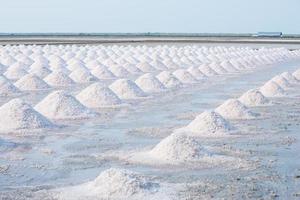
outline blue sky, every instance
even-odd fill
[[[300,33],[300,15],[298,14],[300,7],[300,0],[0,0],[0,32],[185,32],[198,33],[245,33],[261,31],[281,31],[285,33]]]

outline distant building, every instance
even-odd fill
[[[253,35],[255,37],[282,37],[283,33],[282,35],[282,32],[259,32]]]

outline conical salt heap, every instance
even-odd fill
[[[227,134],[227,132],[232,130],[234,129],[227,120],[225,120],[222,116],[217,113],[213,111],[205,111],[199,115],[190,123],[185,127],[181,129],[178,130],[183,131],[187,131],[189,135],[194,136],[205,136],[212,137],[216,136],[216,137],[223,134]]]
[[[125,69],[124,67],[117,65],[111,65],[109,68],[110,71],[117,77],[124,78],[130,76],[130,72]]]
[[[75,83],[68,75],[61,71],[54,71],[44,78],[44,81],[48,84],[52,86],[69,86],[75,84]]]
[[[84,105],[91,108],[107,107],[111,107],[119,105],[122,103],[118,96],[107,87],[100,83],[94,83],[83,90],[75,97]]]
[[[144,92],[149,93],[156,92],[160,92],[166,89],[162,83],[153,75],[149,73],[148,73],[139,77],[135,82]]]
[[[250,111],[246,106],[242,104],[239,100],[235,99],[230,99],[226,101],[221,105],[214,110],[226,119],[251,119],[255,118],[255,114]]]
[[[199,80],[206,78],[206,76],[200,71],[198,67],[197,67],[191,66],[193,67],[189,67],[187,70],[192,76]]]
[[[197,81],[189,72],[183,69],[179,69],[175,71],[174,70],[173,75],[179,80],[181,80],[179,81],[185,84],[196,83]]]
[[[97,113],[94,112],[83,105],[71,95],[63,91],[54,91],[47,96],[40,102],[35,106],[35,109],[47,117],[51,119],[63,120],[64,119],[82,119],[89,118],[97,116]]]
[[[300,82],[289,72],[284,72],[281,74],[279,75],[284,78],[286,80],[291,84],[297,84]]]
[[[251,89],[242,95],[239,99],[240,102],[249,107],[262,106],[269,104],[270,102],[260,91],[255,89]]]
[[[297,70],[291,74],[299,81],[300,81],[300,69]]]
[[[53,128],[54,126],[48,119],[36,111],[29,105],[22,100],[18,98],[16,98],[1,106],[0,109],[0,131],[6,131],[29,130],[36,129],[49,128]]]
[[[269,97],[279,97],[285,95],[285,93],[284,89],[275,82],[271,80],[270,80],[261,87],[260,88],[259,90],[264,96]]]
[[[212,68],[205,64],[206,65],[201,65],[199,68],[199,69],[205,76],[209,77],[218,75],[219,74],[212,69]]]
[[[22,92],[12,84],[9,80],[4,77],[5,76],[0,75],[0,96],[8,96],[20,93]]]
[[[25,75],[29,73],[28,72],[22,68],[9,67],[8,69],[7,67],[7,69],[3,75],[7,78],[11,80],[15,80],[19,79]]]
[[[284,89],[288,89],[292,86],[291,85],[284,77],[277,75],[270,80],[276,83],[281,87]]]
[[[156,71],[156,68],[155,68],[150,64],[147,62],[141,62],[136,65],[137,67],[138,68],[143,72],[145,73],[152,72]]]
[[[167,71],[164,71],[160,73],[155,77],[167,88],[176,88],[182,86],[182,84],[171,72]]]
[[[105,79],[115,79],[116,77],[111,71],[104,67],[98,67],[94,68],[91,72],[92,76],[93,75],[100,80]]]
[[[130,80],[126,79],[118,79],[109,86],[109,87],[119,98],[124,99],[135,99],[143,97],[146,97],[146,95],[135,83]]]
[[[77,69],[70,74],[69,73],[69,77],[75,82],[78,83],[85,83],[95,81],[98,79],[94,76],[87,70],[83,68],[79,68]]]
[[[50,87],[48,84],[37,76],[33,74],[28,74],[26,75],[17,81],[14,85],[19,89],[24,91],[29,90],[42,90],[49,89]]]

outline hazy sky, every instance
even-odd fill
[[[245,33],[261,31],[281,31],[285,33],[300,33],[300,0],[0,0],[0,32],[194,32],[217,33],[221,32],[226,33]]]

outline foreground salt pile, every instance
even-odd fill
[[[182,131],[187,133],[188,135],[193,136],[216,137],[228,134],[228,132],[234,129],[230,124],[229,122],[225,120],[222,116],[217,113],[213,111],[205,111],[199,115],[191,122],[185,127],[178,129],[178,131]]]
[[[239,99],[240,102],[249,107],[260,106],[268,105],[270,102],[259,90],[255,89],[251,89],[243,94]]]
[[[35,110],[28,104],[23,101],[23,100],[16,98],[1,106],[0,109],[0,131],[8,131],[29,130],[36,129],[49,128],[53,128],[54,126],[48,119],[39,113]]]
[[[156,92],[160,92],[166,89],[162,83],[153,75],[149,73],[148,73],[139,77],[135,82],[144,92],[149,93]]]
[[[285,95],[285,92],[283,88],[275,82],[271,80],[270,80],[261,87],[260,88],[259,90],[264,96],[269,97],[279,97]]]
[[[111,168],[104,171],[94,180],[90,182],[77,186],[61,189],[56,196],[59,199],[69,200],[78,199],[140,199],[144,199],[148,200],[153,199],[164,199],[168,200],[169,198],[166,191],[163,190],[159,183],[152,182],[150,179],[141,174],[132,171],[121,169]]]
[[[167,88],[177,88],[181,86],[182,84],[172,73],[167,71],[164,71],[160,73],[155,77]]]
[[[27,74],[16,82],[15,85],[18,89],[26,91],[27,90],[42,90],[49,89],[50,87],[48,84],[37,76],[33,74]]]
[[[227,119],[251,119],[255,118],[256,114],[252,113],[249,109],[238,100],[236,99],[230,99],[226,101],[221,105],[215,109],[215,111]]]
[[[48,84],[52,86],[69,86],[75,83],[68,75],[61,71],[54,71],[44,78],[44,81]]]
[[[118,95],[119,98],[124,99],[135,99],[143,97],[146,97],[146,95],[135,83],[128,79],[118,79],[109,86],[109,87],[114,93]]]
[[[54,91],[47,96],[40,102],[35,106],[35,109],[42,114],[51,119],[63,120],[64,119],[82,119],[89,118],[97,116],[97,113],[94,112],[83,105],[71,95],[63,91]]]
[[[83,90],[75,97],[84,105],[91,108],[108,107],[112,107],[120,105],[122,102],[115,93],[114,93],[107,87],[100,83],[94,83]]]
[[[8,80],[3,76],[0,75],[0,96],[8,96],[20,93],[21,91],[17,88]]]

